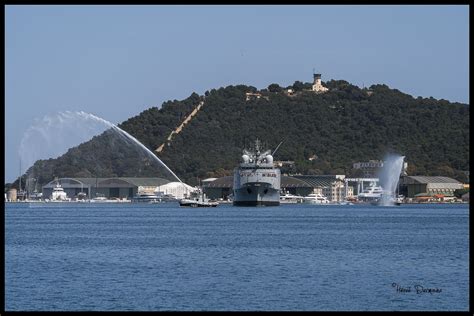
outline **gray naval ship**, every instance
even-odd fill
[[[280,189],[281,177],[280,170],[273,165],[273,157],[270,150],[260,153],[260,141],[257,139],[255,143],[255,147],[252,151],[244,149],[241,162],[238,167],[234,169],[233,198],[233,205],[240,206],[276,206],[280,205]]]

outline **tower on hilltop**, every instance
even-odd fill
[[[312,91],[316,92],[320,92],[320,93],[328,91],[329,89],[323,86],[321,82],[321,74],[314,74],[313,72],[313,79],[314,79],[312,87]]]

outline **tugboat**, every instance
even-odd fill
[[[280,191],[281,177],[280,170],[273,165],[273,156],[269,150],[262,153],[260,150],[260,141],[257,139],[253,150],[243,150],[242,161],[238,167],[234,171],[233,196],[233,206],[280,206]],[[275,150],[273,154],[277,151]]]
[[[179,201],[180,206],[187,207],[216,207],[220,204],[218,202],[214,202],[209,200],[202,191],[203,190],[199,190],[192,192],[190,198],[184,198]]]

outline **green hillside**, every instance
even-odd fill
[[[287,96],[282,88],[275,84],[261,91],[262,98],[246,101],[246,92],[257,92],[256,88],[243,85],[214,89],[201,96],[194,93],[186,100],[165,102],[161,108],[151,108],[118,125],[153,151],[165,141],[171,131],[176,128],[200,101],[204,100],[203,107],[184,128],[158,156],[164,162],[184,181],[195,185],[199,179],[229,175],[240,159],[243,146],[259,137],[271,150],[284,141],[275,156],[276,160],[295,160],[294,168],[282,171],[292,173],[315,174],[337,174],[356,175],[351,163],[373,159],[383,159],[386,153],[393,152],[406,156],[409,175],[443,175],[466,181],[463,171],[469,170],[469,105],[428,98],[416,98],[384,85],[374,85],[367,89],[361,89],[343,80],[323,83],[331,90],[321,95],[306,90],[310,84],[297,82],[291,87],[297,91],[295,95]],[[96,176],[158,176],[156,172],[137,165],[136,161],[128,160],[125,152],[114,153],[105,133],[73,149],[57,159],[38,161],[28,172],[34,171],[41,184],[50,181],[53,177]],[[100,170],[90,168],[92,160],[100,161]]]

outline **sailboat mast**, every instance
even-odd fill
[[[21,192],[21,158],[20,160],[19,163],[20,161],[20,165],[19,174],[20,174],[19,181],[19,192]]]

